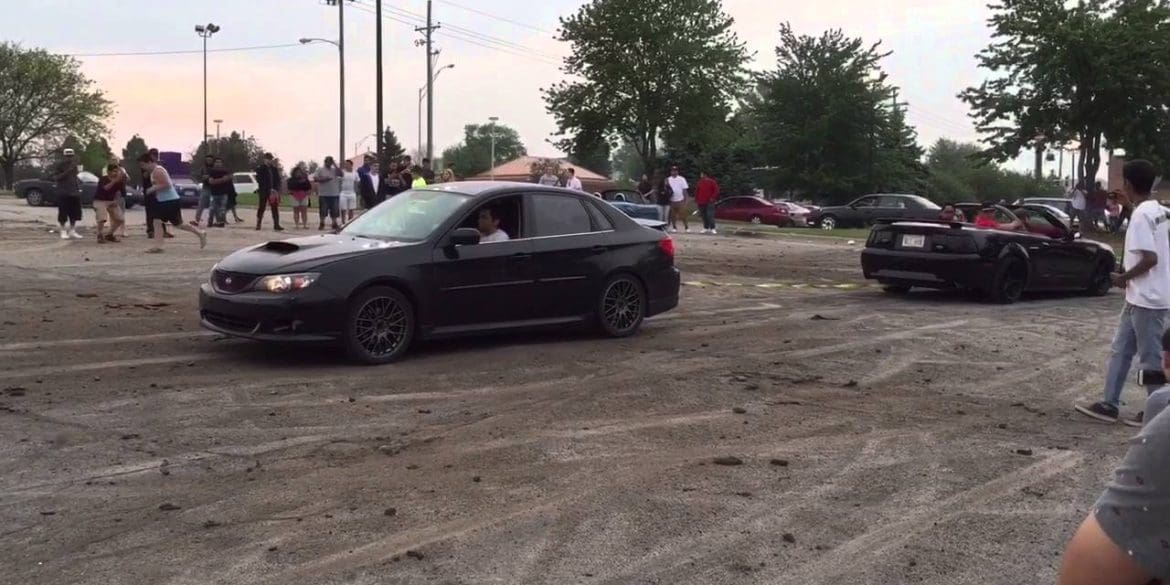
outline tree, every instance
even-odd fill
[[[636,182],[640,180],[641,176],[644,172],[641,158],[631,143],[627,142],[623,142],[619,148],[613,153],[610,166],[616,178],[629,180]]]
[[[896,89],[889,85],[880,63],[889,53],[880,50],[880,42],[868,45],[861,39],[848,37],[840,30],[830,30],[817,37],[795,34],[788,23],[780,26],[780,42],[776,49],[777,69],[760,77],[757,96],[751,96],[744,106],[745,113],[759,126],[757,140],[763,164],[774,168],[775,187],[837,202],[868,192],[915,192],[920,189],[923,170],[919,162],[922,152],[918,146],[913,128],[906,124],[900,105],[896,103]]]
[[[575,79],[560,82],[544,90],[547,109],[557,122],[560,137],[598,134],[606,143],[628,142],[638,153],[645,169],[657,162],[660,133],[695,112],[730,102],[743,84],[748,53],[731,28],[735,20],[723,12],[721,0],[592,0],[571,16],[562,19],[558,39],[571,44],[571,55],[565,59],[562,71]],[[567,152],[574,151],[574,138],[563,138],[555,145]]]
[[[122,150],[121,158],[123,167],[127,169],[131,184],[136,187],[141,186],[141,173],[133,172],[132,168],[136,168],[138,158],[147,153],[149,149],[144,139],[136,133],[127,143]]]
[[[580,166],[608,177],[612,171],[610,158],[611,154],[611,145],[599,131],[587,130],[579,133],[574,137],[571,147],[568,152],[568,159],[570,163]]]
[[[227,136],[216,139],[211,139],[202,143],[192,155],[191,172],[195,175],[202,175],[204,171],[204,156],[209,153],[224,160],[225,169],[231,172],[245,172],[250,171],[262,163],[265,151],[252,135],[245,139],[239,132],[234,131]]]
[[[960,143],[943,138],[937,141],[931,148],[926,160],[928,175],[923,194],[939,204],[966,202],[996,202],[1003,199],[1013,201],[1018,198],[1060,195],[1061,189],[1057,178],[1038,181],[1031,175],[1005,170],[995,164],[984,161],[982,148],[975,144]]]
[[[444,150],[442,156],[444,163],[455,165],[456,173],[462,177],[471,177],[487,171],[501,163],[525,156],[527,152],[516,130],[504,125],[490,125],[468,124],[465,128],[464,140],[458,144]],[[491,159],[493,131],[495,135],[495,162]]]
[[[89,141],[83,150],[79,151],[79,160],[85,170],[96,175],[101,176],[113,155],[111,148],[105,138],[98,138]]]
[[[384,169],[388,168],[390,163],[401,158],[406,152],[396,135],[391,128],[387,126],[384,130],[381,138],[382,142],[382,157],[380,161],[380,166]]]
[[[16,164],[49,154],[33,149],[36,144],[61,140],[70,134],[86,138],[96,137],[105,130],[104,123],[112,111],[111,104],[99,90],[93,89],[93,82],[80,73],[80,63],[71,57],[51,54],[43,50],[27,50],[14,43],[0,43],[0,111],[0,168],[3,172],[6,187],[10,188]]]
[[[989,21],[994,41],[976,56],[980,65],[992,75],[980,85],[966,89],[959,96],[972,107],[972,115],[987,147],[981,153],[986,160],[1003,161],[1016,157],[1021,150],[1078,141],[1081,152],[1077,178],[1096,177],[1101,163],[1100,150],[1105,143],[1170,155],[1170,138],[1164,134],[1170,123],[1170,4],[1165,0],[1082,0],[1076,4],[1060,0],[1000,0]]]

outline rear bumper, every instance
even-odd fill
[[[986,261],[977,254],[945,254],[926,252],[913,252],[867,248],[862,253],[862,267],[865,278],[878,281],[883,284],[935,288],[963,288],[982,289],[989,286],[994,276],[995,263]]]
[[[199,292],[200,324],[206,329],[231,336],[264,341],[284,341],[311,342],[332,341],[339,338],[344,316],[344,303],[331,296],[326,290],[317,291],[319,296],[305,294],[298,296],[277,296],[259,292],[228,295],[214,291],[210,284],[204,283]]]
[[[667,312],[677,307],[679,303],[679,293],[681,285],[681,275],[677,267],[672,266],[668,269],[656,273],[647,278],[646,284],[647,288],[648,304],[646,317],[648,317]]]

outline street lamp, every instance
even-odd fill
[[[302,44],[308,44],[316,42],[332,44],[338,49],[339,54],[339,156],[341,160],[345,160],[345,72],[344,49],[344,38],[342,37],[340,41],[318,38],[302,38],[298,40]]]
[[[215,136],[216,140],[215,145],[215,149],[216,154],[219,154],[220,142],[220,133],[221,125],[224,121],[221,119],[215,119],[212,121],[216,126],[216,132]]]
[[[203,133],[205,142],[208,134],[207,93],[207,40],[214,34],[222,30],[219,26],[209,22],[207,25],[198,25],[194,26],[196,34],[203,39]]]
[[[418,89],[419,96],[418,105],[418,152],[423,154],[422,141],[423,143],[422,132],[422,105],[423,99],[426,94],[427,85],[425,84]],[[456,66],[453,64],[448,64],[436,71],[432,78],[432,85],[442,71],[448,69],[452,69]],[[429,143],[427,152],[431,151]]]
[[[495,125],[499,118],[495,116],[493,116],[488,118],[491,123],[490,127],[491,147],[491,162],[490,179],[494,182],[494,170],[496,165],[495,161],[496,157],[495,152]]]
[[[377,134],[370,134],[365,136],[355,143],[354,148],[355,156],[361,152],[359,150],[362,144],[366,142],[368,139],[377,137]]]

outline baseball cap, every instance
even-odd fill
[[[63,150],[63,155],[66,156],[70,156],[75,155],[75,151],[73,149],[67,148]]]

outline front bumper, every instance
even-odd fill
[[[199,302],[201,326],[209,330],[231,336],[264,341],[300,341],[309,342],[332,341],[340,337],[345,314],[345,302],[323,288],[314,291],[313,287],[294,295],[277,295],[261,292],[247,292],[236,294],[225,294],[215,291],[210,284],[205,283],[200,287]]]
[[[913,252],[875,248],[866,248],[861,255],[864,277],[887,285],[914,286],[932,288],[956,288],[985,289],[990,286],[995,272],[995,263],[986,261],[979,254],[947,254],[927,252]]]

